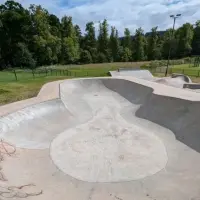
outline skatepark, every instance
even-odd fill
[[[199,200],[200,196],[200,112],[200,94],[196,92],[179,88],[182,83],[182,78],[167,82],[168,84],[161,84],[157,81],[142,77],[136,77],[119,74],[112,77],[98,78],[75,79],[52,82],[43,86],[37,97],[6,105],[0,107],[0,135],[1,141],[0,150],[4,159],[0,162],[1,170],[0,199],[15,199],[24,198],[38,200],[52,200],[57,199],[82,200]],[[175,82],[178,86],[174,87]]]

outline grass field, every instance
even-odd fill
[[[173,68],[180,69],[187,69],[190,70],[188,69],[193,70],[200,70],[200,67],[193,67],[193,65],[187,64],[182,64],[180,65],[174,65]]]
[[[108,76],[108,72],[111,70],[115,70],[121,67],[138,67],[147,62],[136,62],[132,63],[129,62],[125,63],[108,63],[100,64],[78,65],[68,65],[64,66],[60,65],[56,66],[51,66],[38,68],[34,76],[30,70],[16,70],[17,78],[18,80],[16,81],[14,73],[11,71],[0,71],[0,105],[2,105],[13,102],[33,97],[37,95],[42,85],[48,82],[58,80],[71,78],[82,77],[93,77]],[[68,71],[66,74],[66,69]],[[46,73],[47,68],[48,72]]]
[[[175,65],[170,69],[171,73],[179,73],[187,75],[193,77],[200,77],[200,68],[198,67],[192,67],[191,65],[187,64],[183,64],[181,65]]]
[[[55,77],[44,77],[28,80],[19,81],[15,82],[4,82],[0,83],[0,105],[2,105],[13,102],[29,98],[33,97],[37,95],[39,91],[42,86],[43,85],[48,82],[53,81],[65,79],[67,78],[63,76],[57,76]]]

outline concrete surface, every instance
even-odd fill
[[[150,81],[125,76],[120,78],[96,78],[68,80],[54,84],[47,85],[42,89],[43,97],[39,96],[32,100],[11,104],[0,108],[0,128],[0,137],[17,146],[15,156],[8,156],[0,164],[8,182],[0,184],[0,196],[6,195],[13,199],[17,197],[22,198],[45,200],[63,199],[76,200],[153,200],[200,200],[200,125],[199,121],[200,115],[200,94]],[[29,188],[12,187],[31,183],[35,184],[36,193],[29,192]],[[48,91],[54,85],[57,90],[53,90],[51,96]],[[49,96],[45,101],[45,92]]]

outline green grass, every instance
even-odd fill
[[[173,73],[180,73],[193,77],[199,77],[200,75],[200,68],[198,67],[194,67],[191,65],[187,64],[183,64],[181,65],[174,65],[174,66],[170,68],[170,72]]]
[[[184,74],[191,77],[200,77],[200,67],[193,67],[192,65],[186,64],[181,64],[183,65],[178,65],[170,66],[168,72],[169,74],[173,73],[177,73]],[[159,74],[164,74],[166,70],[166,67],[159,67],[150,71],[152,71],[152,73]]]
[[[180,65],[175,65],[171,67],[179,69],[185,69],[196,70],[200,70],[200,67],[195,67],[191,64],[182,64]]]
[[[32,71],[28,70],[16,70],[18,80],[16,81],[14,73],[11,71],[0,71],[0,105],[2,105],[13,102],[33,97],[37,95],[42,85],[48,82],[64,79],[80,77],[95,77],[108,76],[108,72],[111,70],[115,70],[121,67],[138,67],[147,62],[135,62],[133,63],[129,62],[123,63],[108,63],[100,64],[78,65],[64,65],[66,66],[61,65],[44,67],[37,68],[34,79],[33,76]],[[46,75],[46,69],[53,69],[48,71]]]
[[[48,82],[64,79],[68,78],[66,77],[60,76],[52,77],[54,76],[50,77],[44,77],[28,80],[17,81],[7,82],[2,82],[0,85],[0,105],[2,105],[13,102],[29,98],[36,96],[38,93],[43,84],[47,83]]]

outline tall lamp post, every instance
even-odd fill
[[[173,18],[173,26],[172,33],[170,39],[169,49],[168,56],[167,66],[166,69],[165,76],[167,76],[168,72],[170,58],[171,54],[172,44],[171,40],[172,40],[174,34],[174,30],[176,21],[177,18],[181,16],[181,14],[177,14],[175,15],[170,15],[171,18]]]

